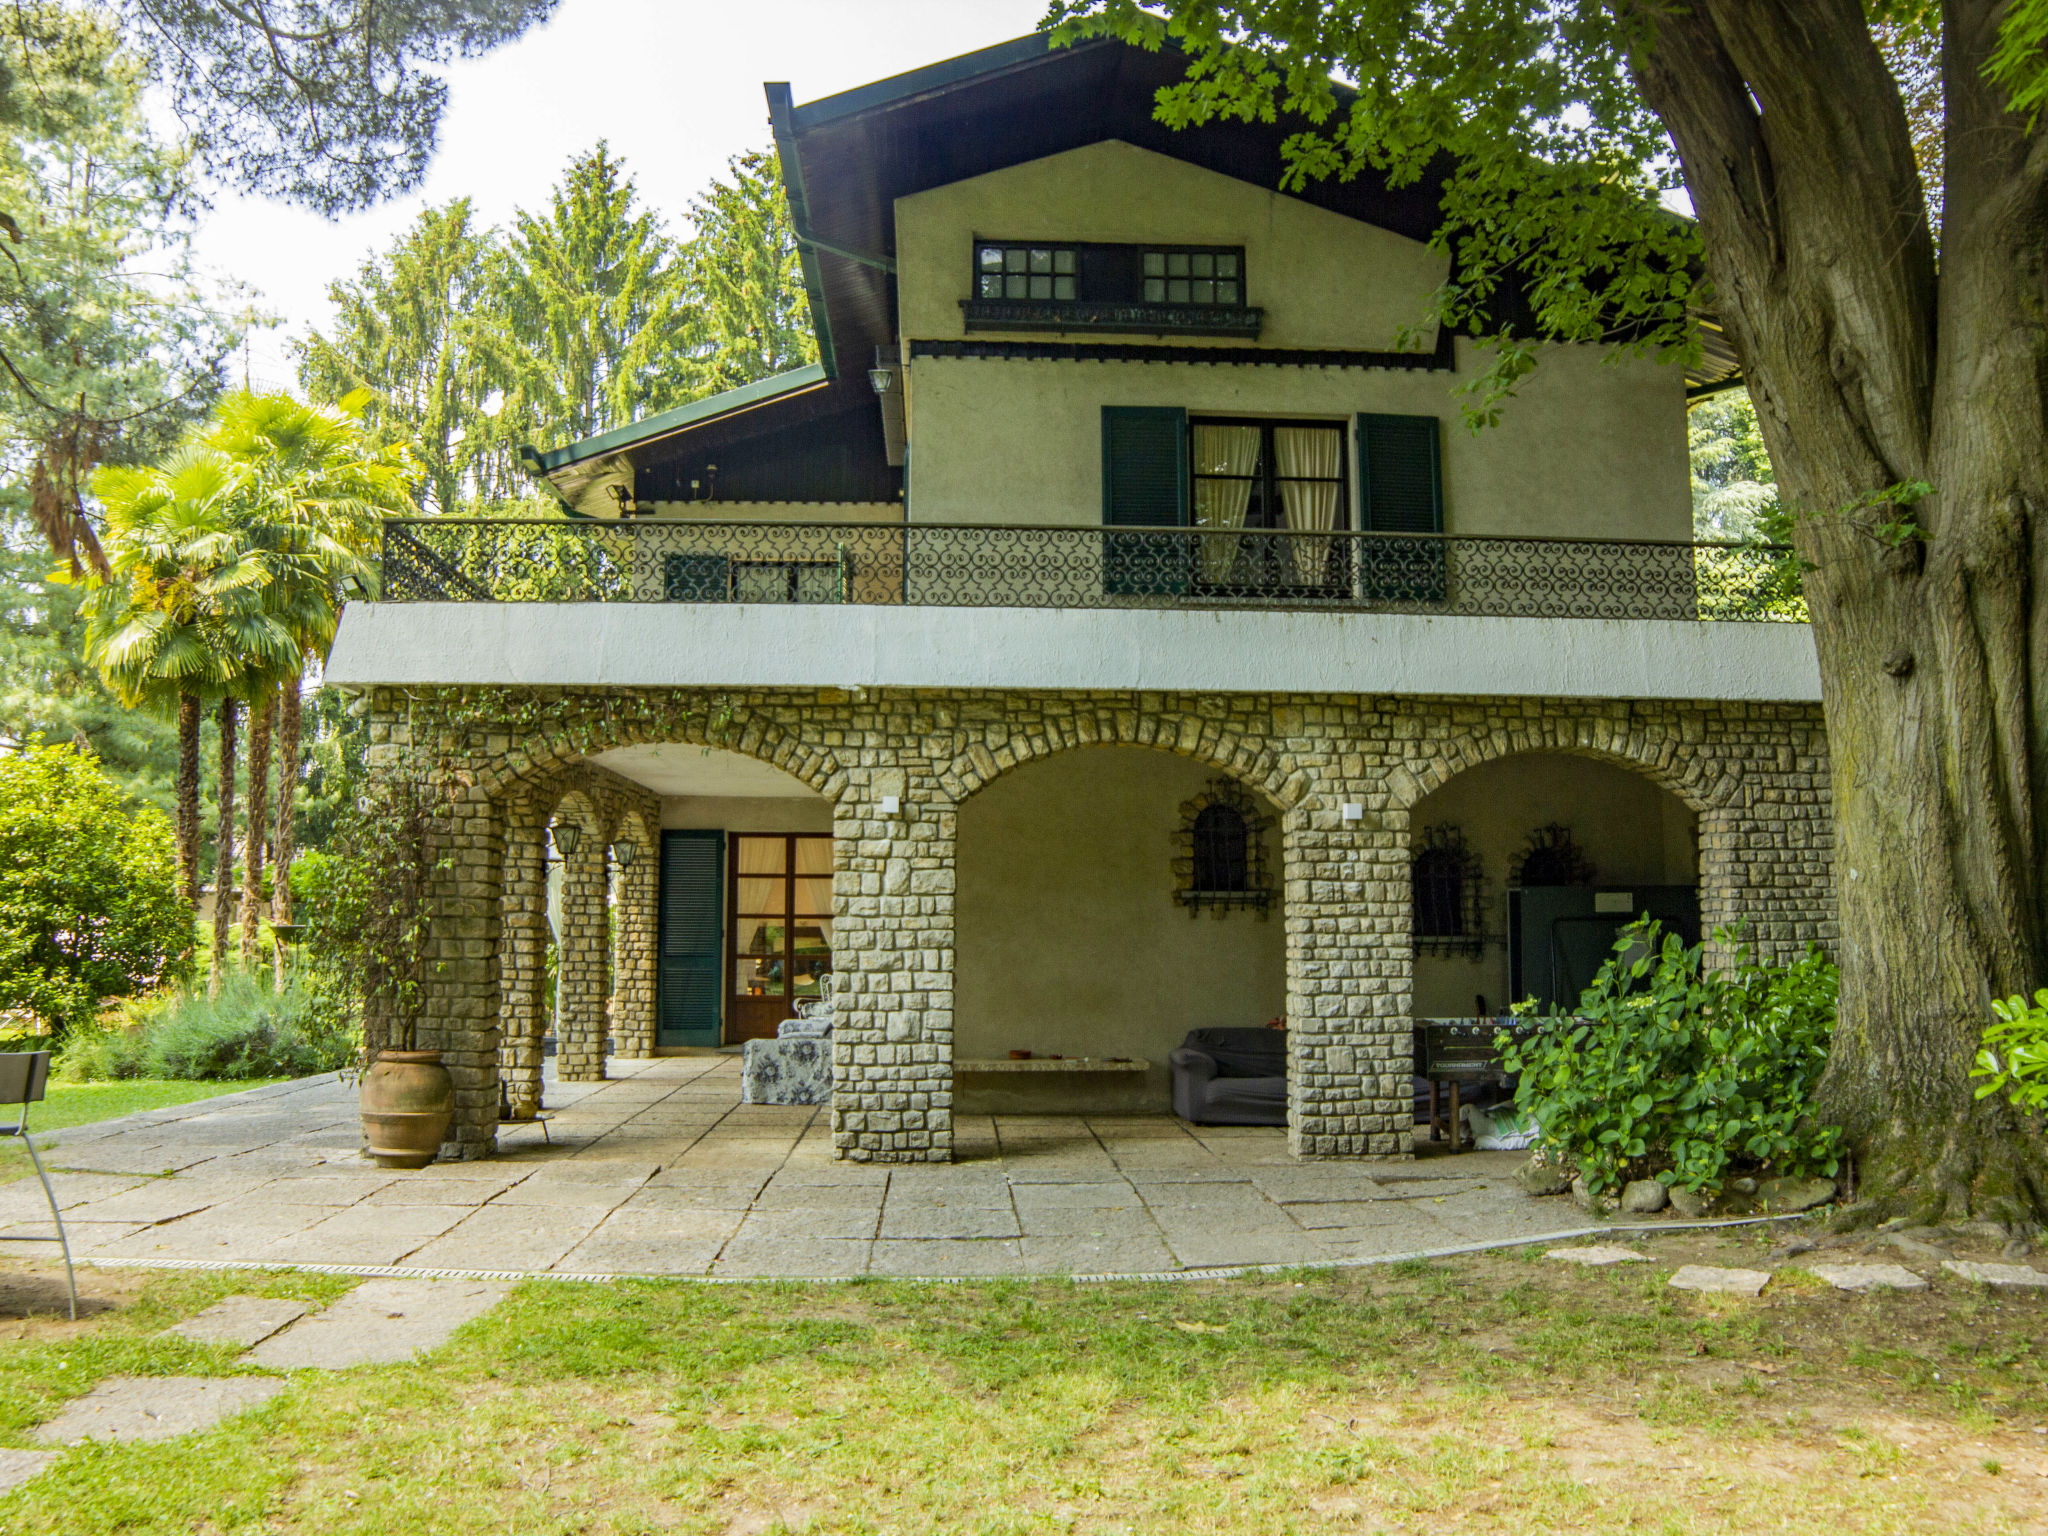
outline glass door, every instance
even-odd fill
[[[727,1006],[727,1043],[774,1036],[778,1023],[794,1014],[797,1002],[828,995],[831,969],[832,839],[828,834],[733,834],[731,838],[731,951],[728,971],[733,983]]]

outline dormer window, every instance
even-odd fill
[[[1249,291],[1244,249],[1236,246],[1179,246],[978,238],[973,243],[972,297],[962,302],[968,330],[1111,332],[1257,337],[1263,314],[1246,303]]]

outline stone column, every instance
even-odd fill
[[[502,931],[500,945],[501,1031],[500,1064],[512,1119],[531,1119],[541,1108],[542,1076],[542,1040],[549,1019],[545,983],[546,920],[545,839],[541,812],[522,804],[509,814],[503,870]]]
[[[957,813],[953,802],[928,775],[886,770],[860,774],[835,804],[834,952],[836,1013],[832,1122],[835,1148],[844,1159],[884,1162],[949,1162],[953,1146],[952,1083],[955,859]],[[881,809],[887,794],[900,802],[895,815]]]
[[[440,1050],[454,1085],[455,1115],[442,1149],[442,1158],[467,1159],[488,1156],[495,1148],[499,1103],[498,1080],[500,999],[498,954],[504,826],[500,807],[479,792],[471,791],[454,802],[435,833],[436,853],[445,856],[446,868],[435,880],[430,917],[429,965],[424,985],[424,1003],[417,1033],[420,1048]]]
[[[638,850],[631,866],[619,870],[615,918],[617,935],[611,1021],[616,1054],[623,1058],[646,1058],[653,1054],[655,1039],[655,987],[658,899],[659,846],[650,846],[644,833],[631,831]]]
[[[1287,958],[1287,1018],[1289,1033],[1289,1146],[1298,1157],[1405,1155],[1412,1107],[1410,908],[1405,813],[1368,808],[1365,821],[1343,823],[1339,800],[1363,801],[1361,789],[1336,786],[1325,798],[1288,811],[1282,822]]]
[[[602,831],[587,808],[566,799],[556,813],[556,824],[572,819],[581,829],[575,848],[563,861],[562,924],[558,942],[556,1025],[558,1077],[563,1081],[604,1081],[609,982],[606,885],[608,858]]]

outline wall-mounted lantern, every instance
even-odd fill
[[[560,822],[551,827],[550,835],[554,848],[565,860],[572,856],[580,840],[581,830],[580,826],[573,822]]]
[[[637,857],[639,850],[637,843],[629,838],[622,838],[610,845],[611,857],[621,870],[629,870]]]

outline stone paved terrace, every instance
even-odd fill
[[[545,1085],[552,1145],[531,1125],[506,1129],[501,1157],[407,1172],[378,1169],[360,1155],[354,1094],[331,1074],[42,1137],[77,1254],[102,1263],[184,1261],[484,1272],[782,1277],[1156,1274],[1245,1265],[1341,1263],[1573,1229],[1585,1220],[1567,1201],[1530,1199],[1507,1178],[1521,1155],[1474,1153],[1404,1162],[1297,1162],[1279,1129],[1189,1127],[1170,1117],[961,1117],[958,1161],[949,1166],[852,1165],[834,1159],[826,1110],[739,1105],[737,1058],[701,1056],[612,1062],[609,1082]],[[34,1231],[42,1196],[33,1178],[0,1188],[0,1219]]]

